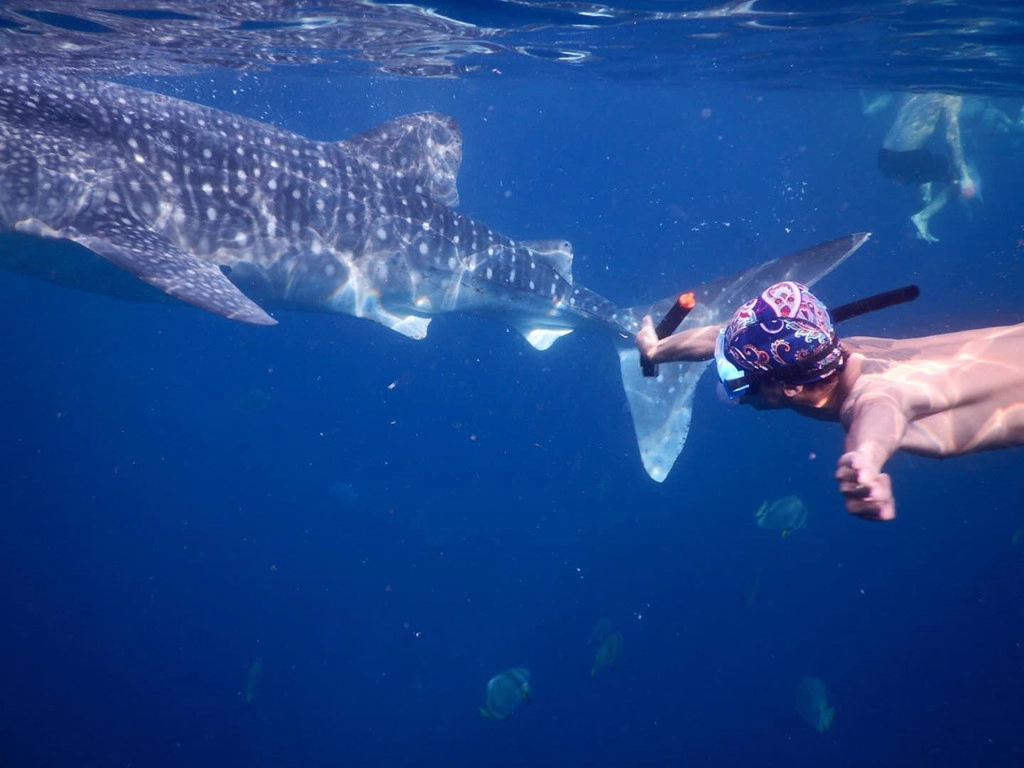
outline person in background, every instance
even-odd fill
[[[965,161],[960,132],[960,114],[963,104],[962,96],[936,93],[905,94],[900,101],[894,122],[884,139],[878,154],[878,166],[883,175],[904,184],[917,184],[924,207],[911,216],[919,238],[932,244],[938,240],[930,231],[930,221],[948,202],[955,190],[965,199],[972,199],[977,193],[977,185]],[[941,126],[946,153],[940,154],[927,147],[929,140]]]

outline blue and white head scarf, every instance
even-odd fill
[[[723,352],[734,365],[758,378],[798,385],[826,380],[841,371],[845,363],[845,354],[835,334],[831,316],[827,308],[801,283],[788,281],[774,284],[757,297],[745,303],[737,310],[724,330]]]

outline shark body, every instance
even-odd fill
[[[618,346],[622,373],[645,468],[657,480],[663,480],[685,443],[694,388],[706,364],[667,365],[657,379],[643,379],[630,340],[643,314],[664,312],[672,298],[644,307],[622,308],[573,281],[571,245],[566,241],[516,241],[455,210],[462,141],[454,119],[432,112],[398,118],[363,134],[337,142],[318,142],[258,121],[119,84],[39,72],[0,72],[0,232],[7,233],[0,266],[79,288],[131,298],[160,299],[160,292],[232,319],[268,326],[276,322],[266,310],[281,308],[330,312],[369,319],[412,338],[424,338],[432,317],[450,312],[491,316],[519,330],[535,348],[546,349],[560,336],[584,326],[605,329]],[[687,324],[721,323],[748,294],[771,282],[792,278],[811,285],[859,247],[868,235],[853,235],[771,261],[742,274],[697,287],[698,305]],[[53,248],[26,247],[26,238],[46,238]],[[110,264],[143,282],[112,278]]]

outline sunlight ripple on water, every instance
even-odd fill
[[[384,5],[361,0],[329,0],[310,8],[303,3],[266,4],[229,0],[219,2],[112,0],[101,8],[73,8],[61,0],[41,0],[30,10],[0,7],[0,65],[34,63],[67,72],[99,74],[184,74],[208,68],[263,70],[279,66],[319,65],[346,72],[374,72],[431,77],[555,74],[673,83],[724,79],[786,89],[798,78],[811,78],[816,84],[887,89],[951,90],[1009,96],[1021,93],[1023,4],[978,2],[839,4],[745,0],[722,3],[660,2],[610,4],[516,0],[447,5],[440,12],[417,4]]]

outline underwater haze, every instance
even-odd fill
[[[899,518],[873,525],[847,515],[832,475],[844,444],[841,426],[720,403],[712,371],[698,385],[686,447],[662,484],[644,472],[612,344],[584,328],[539,351],[503,323],[467,314],[439,316],[421,341],[360,318],[275,310],[276,327],[245,326],[180,302],[127,302],[12,271],[0,271],[0,321],[4,328],[0,589],[0,766],[324,768],[328,766],[894,766],[1024,765],[1024,455],[1019,448],[938,461],[898,453],[890,462]],[[17,67],[115,81],[249,117],[322,142],[346,139],[410,112],[436,111],[456,118],[464,141],[457,210],[512,238],[570,240],[575,281],[625,307],[642,305],[847,233],[872,232],[871,240],[813,288],[831,306],[912,282],[922,289],[919,300],[843,323],[842,334],[908,337],[1024,322],[1024,12],[1012,3],[811,3],[791,1],[562,3],[164,2],[0,4],[0,71]],[[932,219],[927,243],[909,218],[921,205],[917,190],[885,178],[875,161],[903,93],[962,94],[961,136],[980,194],[952,201]],[[806,524],[776,531],[757,525],[761,505],[793,494],[806,504]],[[487,683],[509,670],[514,684],[494,706]],[[36,239],[28,254],[44,260],[54,241]]]

